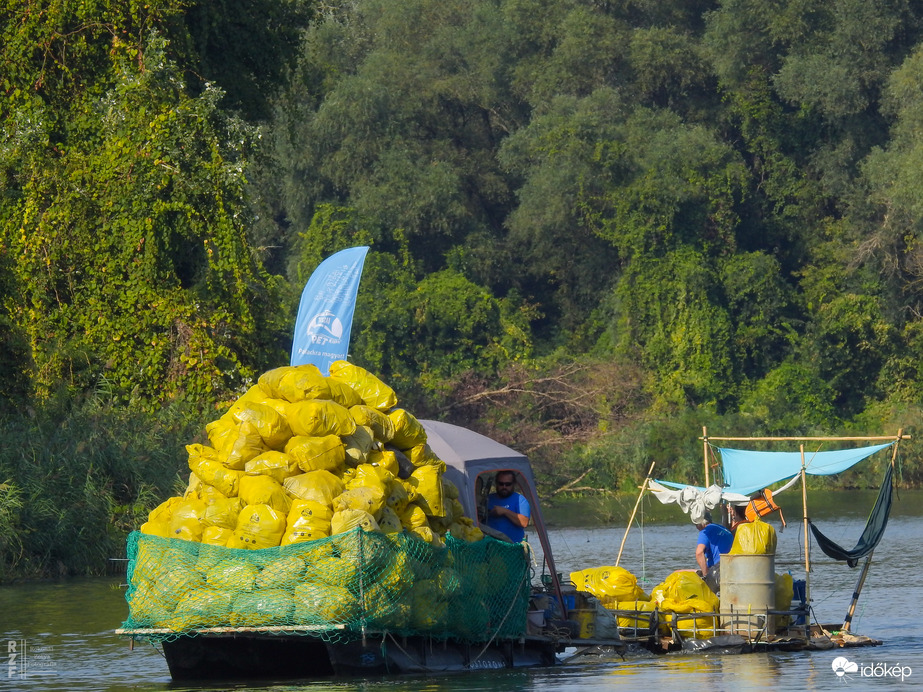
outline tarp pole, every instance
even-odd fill
[[[653,461],[647,475],[641,487],[639,495],[629,519],[627,527],[620,546],[615,566],[619,565],[620,560],[627,537],[632,524],[639,505],[651,477],[651,476],[655,463]]]
[[[847,633],[850,629],[851,623],[860,593],[866,579],[869,569],[872,557],[871,552],[866,559],[862,569],[853,594],[851,603],[846,616],[841,630]]]
[[[863,566],[853,594],[851,603],[841,629],[848,632],[850,629],[852,620],[858,600],[869,570],[873,553],[869,553]],[[895,462],[899,443],[903,436],[903,430],[901,427],[898,432],[895,444],[892,450],[892,455],[890,460],[890,464],[893,470]]]
[[[705,480],[704,487],[708,488],[710,484],[709,479],[708,449],[707,427],[703,426],[702,430],[703,438],[703,445],[704,467]]]
[[[800,444],[800,449],[802,465],[801,471],[803,510],[804,540],[805,562],[805,593],[806,603],[810,606],[810,560],[809,555],[810,551],[809,532],[809,523],[807,506],[806,483],[806,469],[804,451],[804,445]]]

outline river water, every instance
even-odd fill
[[[136,644],[134,650],[112,632],[128,616],[120,577],[0,586],[0,690],[170,690],[215,689],[320,690],[401,692],[405,690],[460,691],[570,691],[616,687],[698,691],[768,689],[844,690],[914,689],[923,686],[923,622],[920,611],[923,595],[923,494],[905,492],[896,500],[887,532],[877,550],[853,620],[852,631],[883,640],[883,646],[835,651],[724,656],[680,655],[634,658],[582,658],[549,669],[479,672],[430,677],[308,681],[286,685],[199,687],[173,684],[160,651],[148,644]],[[676,569],[694,568],[695,528],[674,507],[672,519],[656,519],[664,510],[645,503],[626,541],[620,565],[634,573],[647,591]],[[591,512],[551,513],[551,542],[559,573],[615,562],[626,526],[596,526]],[[828,559],[812,544],[811,595],[817,621],[842,624],[859,572]],[[874,493],[835,493],[836,512],[826,507],[811,516],[827,535],[848,548],[855,543],[874,500]],[[803,578],[801,508],[785,505],[788,528],[778,533],[776,572],[790,571],[796,579]],[[833,671],[832,660],[845,654],[859,669],[840,677]],[[538,561],[542,554],[532,533]]]

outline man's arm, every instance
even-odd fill
[[[707,575],[708,571],[705,548],[705,545],[700,543],[696,548],[696,561],[703,577]]]
[[[529,517],[498,505],[495,505],[491,510],[491,514],[494,516],[501,516],[505,517],[514,524],[523,528],[528,527]]]

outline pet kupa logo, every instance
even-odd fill
[[[904,681],[912,675],[912,669],[908,666],[878,662],[866,665],[859,664],[841,656],[834,659],[831,664],[832,669],[838,677],[843,677],[849,674],[857,674],[864,678],[892,678]]]

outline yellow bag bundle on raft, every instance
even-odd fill
[[[263,373],[258,380],[260,386],[274,398],[283,399],[291,403],[311,399],[331,399],[331,392],[327,380],[313,363],[296,366],[283,366]]]
[[[354,433],[357,425],[346,407],[329,400],[306,400],[289,404],[287,408],[288,416],[288,421],[294,434],[302,436],[315,437],[322,437],[328,435],[346,436]]]
[[[344,509],[333,514],[331,521],[331,535],[335,535],[347,532],[354,528],[359,527],[366,531],[378,531],[379,527],[374,517],[369,513],[360,509]]]
[[[266,475],[281,483],[287,478],[301,472],[294,458],[284,452],[272,450],[264,453],[245,463],[245,475]]]
[[[435,466],[420,466],[413,472],[408,480],[418,493],[416,501],[428,516],[440,517],[445,516],[445,512],[441,469]]]
[[[213,448],[204,446],[200,444],[190,444],[185,447],[189,455],[189,468],[202,482],[215,488],[223,495],[227,497],[237,496],[238,490],[239,478],[243,475],[241,471],[229,469],[219,461],[217,451]]]
[[[622,601],[649,600],[649,596],[637,585],[637,577],[624,568],[617,566],[601,566],[573,572],[569,576],[577,590],[590,593],[606,606],[611,608],[613,604]]]
[[[729,552],[731,554],[749,554],[753,555],[768,554],[775,555],[777,539],[774,527],[758,518],[752,522],[739,524],[736,529],[732,546]]]
[[[241,423],[250,423],[257,431],[264,445],[270,449],[281,449],[285,443],[292,435],[292,431],[286,418],[274,408],[265,404],[250,401],[240,405],[234,405],[225,417]]]
[[[672,573],[660,584],[654,587],[651,593],[651,600],[661,604],[665,599],[677,604],[692,599],[697,599],[710,605],[706,612],[718,612],[720,605],[719,599],[703,580],[693,570],[680,570]]]
[[[285,453],[291,457],[302,471],[307,472],[325,470],[341,474],[345,466],[346,446],[339,436],[332,434],[323,436],[306,436],[298,435],[291,438],[285,446]]]
[[[346,490],[333,501],[333,512],[342,512],[348,510],[361,510],[373,516],[378,516],[385,505],[385,496],[381,487],[359,486]]]
[[[315,501],[298,499],[294,501],[287,519],[287,529],[281,540],[281,545],[288,545],[304,541],[322,538],[329,536],[331,531],[331,520],[333,513],[329,506]]]
[[[344,482],[331,472],[324,470],[318,470],[287,478],[283,485],[287,492],[295,498],[306,500],[312,500],[331,507],[335,497],[339,496],[345,489]]]
[[[386,443],[390,441],[394,434],[394,427],[392,422],[388,415],[370,406],[363,404],[353,405],[349,410],[350,414],[357,425],[367,427],[371,430],[375,439],[382,443]]]
[[[665,614],[661,630],[665,634],[670,632],[673,626],[683,637],[693,637],[699,639],[707,639],[714,636],[716,625],[716,617],[712,615],[692,618],[678,616],[696,613],[712,613],[718,610],[712,601],[693,598],[680,601],[665,598],[658,606]]]
[[[407,450],[419,445],[424,445],[427,440],[426,432],[421,423],[410,413],[403,409],[394,409],[387,414],[393,424],[394,433],[390,443],[399,449]]]
[[[333,362],[330,366],[330,377],[347,383],[359,394],[366,405],[381,410],[386,411],[397,405],[397,397],[393,390],[378,378],[365,369],[341,360]]]
[[[269,589],[256,591],[240,593],[234,597],[229,616],[231,626],[270,626],[291,621],[292,614],[294,610],[294,602],[291,595],[282,589]]]
[[[248,421],[239,422],[230,418],[222,418],[207,424],[206,429],[210,442],[217,453],[216,457],[219,462],[229,469],[242,470],[246,462],[263,452],[268,450],[256,426]],[[196,474],[204,480],[201,474]]]
[[[230,548],[258,549],[278,546],[285,531],[286,525],[286,516],[266,504],[246,505],[240,513],[237,526],[227,544]]]
[[[345,448],[345,460],[347,464],[353,467],[366,463],[368,456],[372,451],[376,444],[373,431],[370,427],[363,425],[357,425],[356,431],[352,435],[344,436],[341,438]]]
[[[168,622],[170,628],[176,631],[193,628],[215,627],[227,624],[231,605],[231,594],[218,590],[205,588],[187,591],[176,605],[173,616]]]
[[[268,505],[278,512],[284,515],[290,510],[292,499],[286,492],[282,484],[268,476],[245,476],[240,478],[239,489],[239,498],[244,505]]]
[[[624,628],[629,628],[643,630],[648,630],[652,624],[650,616],[646,616],[640,613],[652,613],[658,608],[655,602],[647,600],[616,601],[613,606],[609,606],[612,610],[625,611],[637,611],[639,615],[619,614],[617,618],[618,626]]]

